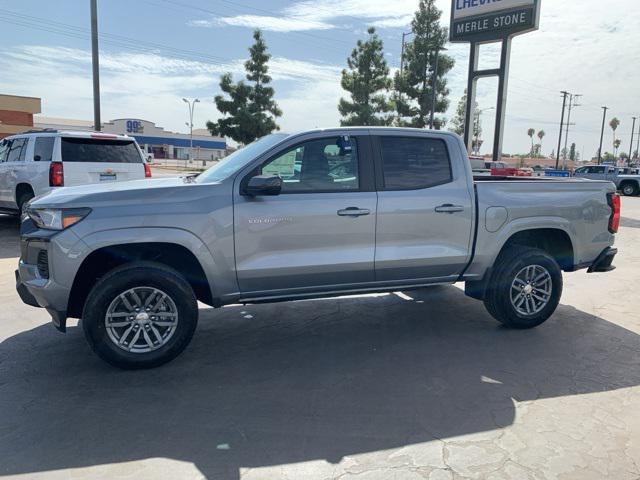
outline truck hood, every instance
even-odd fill
[[[51,208],[62,207],[71,208],[92,206],[92,204],[101,204],[105,202],[112,202],[117,205],[126,202],[134,202],[142,200],[150,200],[156,197],[166,195],[170,191],[195,185],[188,177],[171,177],[156,179],[145,179],[104,184],[93,184],[81,186],[65,187],[53,190],[46,194],[35,198],[30,205],[37,208]]]

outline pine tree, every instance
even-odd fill
[[[217,95],[215,99],[216,107],[224,116],[216,122],[207,121],[207,127],[211,134],[229,137],[238,142],[245,145],[279,128],[274,119],[283,114],[273,99],[274,89],[268,85],[272,80],[268,73],[268,61],[272,55],[267,53],[267,47],[260,30],[255,30],[253,35],[254,43],[249,49],[250,59],[245,62],[246,78],[250,85],[242,81],[234,83],[231,73],[226,73],[221,78],[220,89],[231,98],[226,99],[224,95]]]
[[[357,45],[347,60],[348,68],[342,71],[341,85],[344,90],[350,93],[351,101],[341,98],[339,102],[338,109],[342,117],[341,126],[370,126],[391,125],[392,117],[389,113],[393,108],[386,94],[392,84],[389,74],[389,69],[383,53],[383,42],[375,32],[375,28],[371,27],[367,30],[369,37],[366,41],[358,40]]]
[[[448,36],[448,30],[440,25],[442,11],[437,8],[435,0],[420,0],[419,7],[412,22],[413,40],[406,46],[404,60],[405,67],[403,73],[398,72],[394,80],[395,88],[399,94],[398,105],[398,111],[400,118],[397,124],[423,128],[428,125],[430,113],[433,109],[435,113],[445,113],[449,105],[446,75],[454,66],[454,59],[443,52]],[[435,69],[436,51],[439,51],[436,84],[436,103],[432,106],[432,96],[433,76]],[[440,128],[445,124],[444,119],[435,117],[435,128]]]

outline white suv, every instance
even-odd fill
[[[0,141],[0,211],[7,213],[19,213],[29,200],[58,187],[84,185],[94,183],[121,181],[140,179],[151,176],[151,170],[134,138],[128,136],[90,132],[80,132],[45,130],[37,132],[33,131],[8,137]]]

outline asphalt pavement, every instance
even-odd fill
[[[122,372],[105,364],[92,354],[74,321],[65,335],[54,330],[45,311],[23,305],[15,292],[13,274],[19,253],[17,221],[0,215],[0,474],[7,478],[210,479],[410,479],[640,479],[640,198],[624,198],[617,270],[608,274],[565,273],[565,293],[557,313],[544,326],[527,332],[504,329],[488,315],[481,303],[465,297],[458,285],[414,291],[277,304],[202,309],[198,330],[188,350],[171,364],[150,371]]]

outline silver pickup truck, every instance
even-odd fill
[[[620,200],[611,181],[484,177],[474,179],[464,145],[458,136],[446,132],[385,128],[341,128],[292,134],[271,134],[243,148],[197,177],[160,179],[62,189],[31,201],[21,227],[21,257],[16,275],[18,292],[26,304],[47,308],[56,327],[64,332],[68,317],[81,318],[86,338],[99,357],[121,368],[155,367],[176,357],[189,343],[198,322],[198,301],[211,306],[294,300],[367,292],[396,291],[464,281],[467,295],[483,301],[491,315],[508,327],[523,329],[539,326],[553,314],[560,300],[563,284],[562,271],[610,271],[617,251],[612,248],[620,217]]]
[[[583,178],[595,180],[605,180],[613,182],[620,191],[626,196],[633,196],[640,195],[640,176],[635,169],[610,166],[606,165],[589,165],[575,169],[574,176],[578,178]]]

